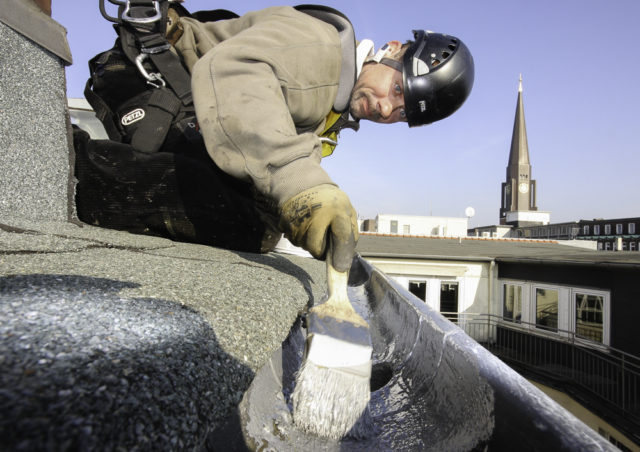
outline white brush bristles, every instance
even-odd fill
[[[355,437],[363,437],[370,428],[370,417],[368,409],[368,405],[370,398],[370,365],[368,376],[340,369],[320,367],[307,359],[300,369],[296,377],[296,386],[292,395],[294,419],[294,423],[303,430],[312,434],[339,440],[348,434]]]

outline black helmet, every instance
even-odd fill
[[[443,34],[421,30],[413,31],[415,40],[408,47],[403,57],[402,68],[403,75],[405,110],[409,127],[428,124],[447,117],[456,111],[464,102],[472,89],[474,78],[474,63],[470,51],[462,41],[455,37]]]

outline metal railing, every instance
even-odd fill
[[[640,427],[640,358],[610,347],[578,337],[571,331],[559,330],[552,332],[543,330],[532,324],[509,321],[497,316],[486,314],[452,313],[441,313],[465,331],[468,335],[506,363],[554,381],[582,397],[594,399],[612,408]]]

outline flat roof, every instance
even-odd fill
[[[400,236],[365,233],[361,233],[357,250],[363,257],[375,257],[454,260],[487,261],[558,264],[636,267],[640,268],[640,251],[596,251],[564,244],[558,241],[484,238],[469,237],[451,238],[411,236]]]

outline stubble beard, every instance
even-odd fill
[[[358,119],[365,119],[373,121],[379,120],[380,114],[373,108],[374,102],[368,92],[357,86],[354,89],[350,103],[350,112],[352,116]],[[361,106],[362,101],[366,104],[367,108],[366,109]]]

